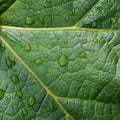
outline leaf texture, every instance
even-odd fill
[[[120,41],[120,4],[119,0],[66,0],[16,0],[0,17],[1,24],[0,31],[0,38],[1,42],[0,47],[0,118],[2,120],[55,120],[119,120],[120,114]]]

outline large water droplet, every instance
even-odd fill
[[[112,24],[115,24],[117,20],[117,17],[113,17],[110,19]]]
[[[46,2],[51,3],[51,0],[46,0]]]
[[[8,68],[12,69],[16,63],[16,62],[10,59],[10,57],[6,57],[5,60],[6,64],[8,67]]]
[[[39,19],[42,24],[46,23],[45,22],[44,18],[40,17],[42,18]]]
[[[32,106],[35,104],[35,97],[29,97],[28,102],[29,105]]]
[[[62,55],[58,60],[59,65],[61,66],[65,66],[69,63],[69,59],[66,55]]]
[[[26,17],[25,22],[27,24],[31,24],[35,22],[35,18],[30,17]]]
[[[18,75],[12,75],[10,78],[13,83],[17,84],[19,81]]]
[[[0,99],[1,101],[4,97],[5,91],[1,89],[0,90]]]
[[[31,45],[30,44],[26,44],[24,48],[26,52],[27,51],[30,51],[31,49]]]
[[[27,108],[23,108],[22,111],[25,116],[29,113],[28,112]]]
[[[20,98],[24,97],[23,96],[23,95],[22,91],[18,91],[17,93],[16,91],[16,95]]]
[[[38,65],[42,64],[42,60],[40,59],[36,59],[35,61],[34,59],[34,64]]]

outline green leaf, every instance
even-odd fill
[[[0,27],[0,84],[0,119],[3,120],[119,120],[120,116],[120,21],[120,0],[58,0],[60,1],[52,0],[17,0],[13,3],[12,1],[7,10],[2,8],[0,19],[1,26]],[[8,4],[6,0],[4,4]]]

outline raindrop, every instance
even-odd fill
[[[35,61],[34,59],[34,64],[38,65],[42,64],[42,60],[40,59],[36,59]]]
[[[94,39],[93,41],[94,43],[98,43],[98,39]]]
[[[66,22],[69,22],[70,18],[68,17],[65,18]]]
[[[69,59],[66,55],[62,55],[58,60],[59,65],[61,66],[65,66],[69,63]]]
[[[47,3],[51,3],[51,0],[46,0]]]
[[[68,42],[67,38],[66,40],[65,38],[64,43],[67,44]]]
[[[7,66],[11,69],[13,68],[16,63],[16,62],[10,59],[10,57],[6,57],[5,60]]]
[[[13,83],[17,84],[19,81],[18,75],[12,75],[10,78]]]
[[[0,99],[1,101],[4,97],[4,95],[5,91],[1,89],[0,90]]]
[[[39,10],[35,13],[40,14],[41,12]]]
[[[22,91],[18,91],[17,93],[16,91],[16,95],[20,98],[24,97],[23,96],[23,95]]]
[[[25,22],[27,24],[31,24],[35,22],[35,18],[30,17],[26,17]]]
[[[110,19],[112,24],[115,24],[117,20],[117,17],[113,17]]]
[[[80,74],[79,76],[78,74],[78,78],[81,78]]]
[[[42,18],[39,19],[42,24],[44,24],[45,23],[44,18],[40,17]]]
[[[30,9],[30,6],[29,5],[25,5],[25,9],[28,10]]]
[[[79,57],[82,58],[86,58],[86,53],[84,52],[82,53],[81,53]]]
[[[92,25],[92,27],[96,27],[97,26],[97,22],[93,22]]]
[[[28,102],[29,105],[32,106],[35,104],[35,97],[29,97]]]
[[[48,58],[48,54],[44,54],[44,57],[47,58]]]
[[[28,114],[28,110],[25,108],[23,108],[22,111],[25,116]]]
[[[30,44],[26,44],[24,48],[26,52],[27,51],[30,51],[31,49],[31,45]]]

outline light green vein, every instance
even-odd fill
[[[32,76],[33,74],[33,76],[41,85],[46,91],[54,100],[58,105],[63,112],[64,112],[67,117],[71,118],[71,120],[75,120],[74,119],[66,110],[61,104],[58,100],[56,96],[50,91],[40,79],[32,70],[20,57],[12,47],[12,45],[11,47],[1,35],[0,38],[0,39],[3,43],[12,53],[21,63],[31,74]]]
[[[93,100],[88,100],[77,98],[73,98],[61,97],[57,97],[58,100],[71,100],[81,102],[87,102],[97,104],[106,104],[104,105],[108,104],[116,106],[120,106],[119,103],[110,103],[104,102]]]
[[[0,26],[1,29],[16,30],[20,30],[23,31],[21,30],[26,31],[52,31],[65,30],[82,30],[87,31],[100,32],[120,32],[120,30],[108,29],[97,29],[83,28],[79,28],[74,26],[72,27],[66,27],[52,28],[26,28],[18,27],[4,26]]]

